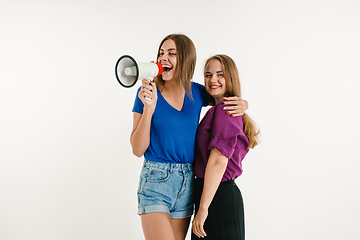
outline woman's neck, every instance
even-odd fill
[[[180,81],[170,80],[172,81],[165,81],[165,82],[163,86],[163,91],[165,91],[172,94],[182,94],[185,89],[183,85],[182,85]]]
[[[219,103],[224,100],[224,96],[220,97],[214,97],[215,101],[215,105]]]

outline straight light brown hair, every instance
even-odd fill
[[[170,34],[164,38],[161,42],[159,46],[157,55],[157,59],[159,58],[160,50],[164,42],[169,39],[173,40],[176,46],[176,53],[177,63],[175,72],[174,76],[185,89],[190,98],[192,99],[191,86],[191,82],[194,73],[196,61],[196,51],[195,46],[190,38],[185,35],[181,34]],[[156,83],[159,87],[160,92],[164,84],[164,80],[163,80],[161,75],[155,78]]]
[[[208,65],[211,60],[218,60],[221,64],[226,86],[225,97],[232,96],[236,96],[241,98],[241,88],[239,75],[237,67],[233,59],[226,55],[222,54],[218,54],[211,57],[206,61],[204,69],[204,77],[205,75],[206,69]],[[248,149],[253,148],[259,143],[260,131],[253,120],[248,116],[245,112],[242,117],[244,126],[244,132],[249,141]],[[215,101],[213,97],[210,97],[208,101],[211,106],[215,105]]]

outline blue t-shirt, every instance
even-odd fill
[[[194,161],[194,154],[195,138],[200,116],[201,108],[208,105],[206,101],[206,91],[204,86],[198,83],[192,82],[192,93],[193,101],[186,93],[184,101],[183,108],[179,111],[172,107],[164,98],[159,90],[157,90],[158,97],[156,107],[152,117],[150,132],[150,143],[148,148],[144,154],[145,159],[152,161],[164,163],[189,163]],[[142,114],[144,105],[138,96],[139,88],[136,97],[133,109],[132,111]]]

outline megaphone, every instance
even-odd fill
[[[118,60],[115,67],[115,74],[118,81],[123,87],[129,88],[135,85],[139,79],[147,79],[152,80],[153,78],[162,74],[163,70],[162,66],[160,64],[152,62],[148,63],[138,62],[134,60],[135,59],[128,55],[122,55]]]

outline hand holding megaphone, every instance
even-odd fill
[[[146,104],[148,108],[149,107],[154,104],[156,105],[157,99],[157,92],[156,83],[153,81],[146,79],[142,79],[141,83],[142,83],[140,91],[138,92],[138,96],[142,101],[145,106]],[[153,101],[150,101],[151,100]]]
[[[153,80],[153,78],[162,74],[163,70],[162,66],[160,64],[152,62],[148,63],[138,62],[134,60],[131,56],[127,55],[122,55],[118,60],[115,67],[115,74],[118,81],[123,87],[129,88],[135,85],[138,80],[142,79],[146,79]]]

